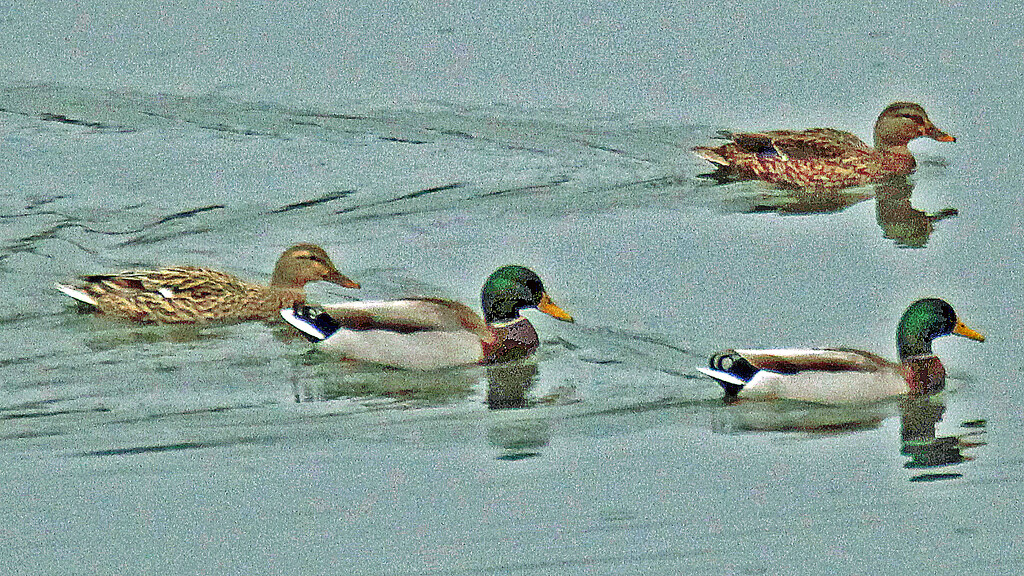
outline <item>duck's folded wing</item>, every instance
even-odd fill
[[[469,331],[477,334],[482,338],[491,338],[491,331],[482,318],[465,305],[454,301],[439,299],[403,299],[401,300],[348,302],[324,306],[324,310],[345,328],[352,330],[385,330],[394,332],[407,333],[422,331]]]
[[[111,274],[98,274],[81,277],[87,284],[87,290],[99,293],[118,294],[125,297],[150,293],[166,298],[187,294],[191,297],[214,298],[224,292],[243,290],[237,279],[226,273],[208,269],[191,267],[176,267],[156,270],[134,270]]]
[[[763,133],[743,134],[734,134],[733,138],[737,145],[752,151],[763,150],[765,140],[770,140],[772,146],[781,156],[791,160],[818,159],[827,159],[868,154],[872,154],[872,149],[865,143],[854,135],[847,132],[826,128],[819,128],[802,131],[771,131]]]
[[[804,371],[825,371],[832,372],[849,371],[874,372],[890,364],[877,355],[862,351],[849,349],[763,349],[761,350],[736,350],[736,352],[753,365],[760,369],[783,374],[792,374]]]

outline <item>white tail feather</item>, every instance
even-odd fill
[[[55,287],[66,295],[86,304],[96,307],[98,307],[98,302],[92,297],[86,293],[75,287],[67,284],[55,283]]]
[[[285,308],[280,310],[280,314],[284,320],[297,329],[311,337],[321,341],[327,338],[327,335],[322,332],[314,325],[304,318],[297,317],[292,308]]]
[[[704,147],[697,147],[692,150],[696,153],[696,155],[714,164],[724,166],[730,166],[731,162],[727,159],[716,152],[713,149]]]
[[[743,381],[729,373],[704,367],[698,367],[697,369],[702,373],[714,379],[730,384],[742,387],[746,386],[748,383]]]

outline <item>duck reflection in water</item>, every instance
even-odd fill
[[[725,398],[729,407],[723,414],[727,419],[715,422],[715,430],[721,432],[794,432],[815,435],[837,435],[880,428],[884,420],[894,415],[892,406],[884,403],[859,406],[832,406],[807,402],[785,400],[773,402],[752,402]]]
[[[902,466],[915,472],[908,480],[912,482],[927,482],[960,478],[964,474],[950,471],[947,467],[973,460],[973,456],[963,453],[968,449],[986,445],[982,438],[986,420],[980,419],[961,423],[962,432],[952,435],[937,436],[936,429],[945,412],[946,408],[940,397],[933,394],[913,394],[900,398],[898,402],[877,403],[864,406],[837,407],[798,402],[733,402],[727,411],[729,421],[719,421],[717,428],[721,432],[794,432],[820,436],[837,435],[881,428],[883,421],[895,415],[894,411],[898,408],[900,419],[900,454],[909,458]]]
[[[873,194],[870,188],[860,187],[844,190],[829,190],[823,191],[792,189],[773,189],[758,185],[740,184],[733,185],[734,189],[724,197],[724,203],[727,211],[743,213],[758,213],[773,212],[785,215],[804,215],[836,213],[871,198]]]
[[[533,385],[538,371],[536,364],[529,362],[510,362],[487,366],[487,404],[490,409],[495,410],[527,408],[527,392]]]
[[[488,431],[488,439],[491,445],[499,450],[497,460],[516,461],[541,456],[540,450],[550,443],[550,424],[546,418],[526,418],[504,419],[496,420]],[[492,410],[510,410],[526,408],[533,403],[527,398],[527,393],[534,384],[538,372],[537,365],[531,362],[515,361],[487,366],[487,405]]]
[[[946,408],[944,404],[935,397],[926,395],[912,395],[901,400],[901,453],[911,459],[903,465],[908,469],[934,469],[959,464],[974,458],[963,453],[964,449],[986,445],[979,437],[984,433],[985,420],[975,420],[964,423],[960,426],[969,430],[961,434],[949,436],[936,436],[936,426],[941,420]],[[918,482],[954,479],[962,477],[960,473],[929,471],[912,476],[909,481]]]
[[[357,403],[381,407],[391,403],[405,407],[422,406],[438,406],[466,400],[474,395],[479,379],[479,373],[462,369],[447,369],[432,371],[406,371],[351,361],[341,361],[330,355],[312,350],[293,358],[291,378],[295,403],[328,401],[346,399]]]
[[[958,215],[958,211],[953,208],[946,208],[933,214],[929,214],[913,207],[910,201],[914,185],[907,176],[896,176],[875,186],[876,210],[877,221],[883,232],[884,237],[895,242],[899,247],[924,248],[933,231],[935,222]]]
[[[723,199],[727,211],[743,213],[756,213],[773,212],[783,215],[804,215],[836,213],[874,197],[876,201],[876,218],[885,238],[894,241],[898,247],[915,248],[924,248],[934,230],[935,222],[958,215],[956,208],[946,208],[934,213],[928,213],[914,208],[910,201],[914,186],[908,176],[895,176],[871,188],[863,186],[844,190],[824,191],[781,189],[767,189],[762,186],[739,185]]]

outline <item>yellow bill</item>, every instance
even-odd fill
[[[985,336],[978,332],[968,327],[959,320],[958,319],[952,333],[958,335],[972,339],[981,342],[985,342]]]
[[[574,319],[567,313],[553,303],[545,291],[543,294],[537,308],[537,309],[559,320],[569,322],[574,322]]]

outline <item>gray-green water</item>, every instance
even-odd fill
[[[868,3],[853,9],[756,3],[740,6],[478,5],[402,7],[308,2],[289,9],[235,3],[195,8],[95,2],[69,7],[0,4],[5,79],[0,92],[0,499],[0,570],[13,574],[907,574],[1014,574],[1020,564],[1022,305],[1021,100],[1024,59],[1017,6],[964,5],[909,9]],[[572,326],[531,314],[544,343],[534,362],[516,372],[470,368],[421,375],[336,363],[284,329],[256,323],[198,330],[130,326],[79,315],[51,285],[81,273],[172,263],[206,264],[265,281],[279,252],[297,241],[319,242],[362,291],[311,286],[315,300],[440,294],[477,306],[480,283],[499,264],[524,263],[539,272],[554,300],[578,319]],[[718,386],[695,371],[709,353],[727,346],[847,345],[894,357],[895,322],[910,300],[942,296],[989,341],[938,340],[952,390],[925,402],[893,401],[851,410],[786,403],[725,406]],[[919,170],[906,185],[809,198],[747,185],[716,187],[695,176],[707,169],[687,151],[717,130],[834,125],[865,137],[882,106],[903,99],[919,101],[957,143],[916,142]]]

